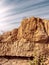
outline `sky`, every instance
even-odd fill
[[[11,30],[15,28],[18,28],[20,25],[22,19],[26,17],[32,17],[30,16],[38,17],[46,19],[49,19],[49,0],[0,0],[0,33],[1,33]]]

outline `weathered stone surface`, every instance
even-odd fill
[[[21,40],[22,37],[30,41],[37,41],[46,39],[48,37],[45,27],[43,20],[39,18],[37,18],[31,17],[33,18],[26,19],[22,21],[21,25],[18,30],[18,35],[17,35],[19,40],[19,37]]]
[[[3,42],[1,43],[5,42],[9,42],[11,39],[11,43],[12,42],[17,40],[17,37],[18,29],[14,29],[11,31],[3,33],[3,35],[0,35],[0,42]]]
[[[0,58],[0,65],[30,65],[30,60],[20,59],[12,59]]]
[[[0,56],[10,55],[11,56],[32,56],[33,52],[32,53],[33,49],[32,47],[34,47],[34,43],[32,41],[31,45],[29,41],[27,43],[26,39],[21,39],[19,42],[19,40],[13,43],[11,41],[11,44],[9,40],[9,43],[0,43]]]
[[[0,57],[5,56],[15,56],[20,57],[18,56],[23,57],[34,57],[34,60],[29,60],[31,59],[27,60],[21,58],[21,59],[16,58],[14,59],[0,58],[0,65],[35,65],[33,64],[42,65],[40,64],[45,65],[49,65],[49,20],[39,19],[41,18],[30,17],[32,18],[27,18],[23,20],[19,28],[17,29],[15,29],[11,31],[7,32],[2,35],[0,35]],[[44,62],[43,60],[44,58]]]
[[[43,19],[44,25],[45,25],[45,29],[47,33],[48,37],[49,35],[49,20],[47,20]]]
[[[40,54],[44,54],[45,49],[49,49],[49,43],[48,45],[49,41],[49,30],[48,29],[49,27],[47,23],[46,25],[46,21],[46,20],[38,18],[33,17],[26,19],[25,19],[22,21],[21,26],[17,29],[15,29],[9,32],[5,33],[4,34],[0,36],[0,56],[10,55],[11,56],[30,56],[28,57],[33,56],[34,56],[35,51],[39,57]],[[48,20],[47,22],[48,23]],[[36,45],[37,45],[37,46],[36,47]],[[49,55],[49,52],[48,53]]]
[[[38,57],[41,53],[42,54],[46,53],[49,54],[49,52],[44,52],[46,51],[44,50],[48,51],[45,49],[48,49],[49,51],[49,46],[48,48],[49,44],[45,43],[36,43],[28,41],[25,41],[27,40],[22,38],[21,40],[18,40],[13,43],[11,41],[11,44],[9,40],[9,43],[0,43],[0,56],[5,56],[5,55],[9,56],[7,55],[12,56],[24,56],[31,57],[32,55],[32,57],[36,54]]]

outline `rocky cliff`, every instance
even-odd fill
[[[34,58],[32,57],[36,58],[34,59],[39,58],[37,59],[39,63],[35,63],[38,65],[40,64],[41,60],[40,56],[41,57],[43,58],[44,56],[44,63],[48,62],[46,63],[48,63],[47,65],[49,64],[48,61],[49,63],[49,60],[45,61],[49,56],[49,20],[41,19],[42,18],[29,17],[31,18],[26,18],[22,20],[20,27],[17,29],[15,29],[11,31],[7,32],[2,35],[0,35],[0,56],[14,56],[18,57],[16,56],[21,57],[29,57],[27,58],[31,57]]]

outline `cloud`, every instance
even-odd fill
[[[20,25],[20,21],[25,17],[35,16],[36,18],[36,16],[39,17],[49,19],[49,0],[0,0],[0,31],[3,30],[5,31],[10,30],[14,28],[19,26]],[[2,26],[2,30],[1,28]]]

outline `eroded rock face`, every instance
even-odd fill
[[[11,43],[12,42],[18,39],[17,38],[18,29],[14,29],[11,31],[3,33],[3,35],[0,35],[0,39],[2,39],[0,41],[5,42],[9,42],[11,39]]]
[[[0,55],[7,55],[20,56],[33,56],[33,52],[35,48],[33,47],[36,47],[36,44],[39,43],[38,45],[43,44],[47,43],[45,44],[49,43],[48,42],[49,35],[48,37],[49,33],[47,32],[49,32],[48,28],[48,24],[45,24],[49,22],[48,21],[43,19],[32,17],[31,18],[27,18],[22,21],[21,26],[17,29],[15,29],[9,32],[5,33],[1,36],[0,37]],[[45,21],[45,22],[44,23],[44,21]],[[42,45],[42,46],[43,46],[44,45]]]
[[[31,61],[30,60],[22,59],[12,59],[0,58],[0,65],[30,65],[31,63],[30,64]]]
[[[37,18],[31,17],[33,18],[26,19],[22,21],[21,25],[18,30],[18,38],[20,38],[21,40],[22,37],[30,41],[37,41],[45,39],[49,36],[47,35],[48,33],[45,28],[45,26],[43,20],[39,18]]]
[[[13,39],[15,38],[19,40],[22,38],[27,39],[25,40],[34,41],[32,42],[37,41],[44,40],[48,38],[49,36],[49,21],[47,20],[42,19],[33,17],[29,18],[27,18],[22,20],[20,27],[17,29],[15,29],[11,31],[5,33],[1,36],[0,37],[0,41],[3,40],[4,40],[9,39],[10,41],[11,36]],[[8,41],[8,40],[7,40],[7,41]]]
[[[30,43],[32,42],[28,41],[27,40],[22,38],[21,40],[18,40],[14,42],[14,43],[10,41],[6,43],[7,42],[5,42],[1,44],[0,42],[0,56],[8,55],[7,56],[9,55],[12,56],[29,56],[27,57],[33,56],[33,49],[35,49],[31,47],[35,47],[34,42]]]
[[[41,18],[30,17],[32,18],[27,18],[23,20],[22,21],[22,22],[19,28],[17,29],[15,29],[9,32],[5,33],[2,35],[0,35],[0,56],[16,56],[29,57],[36,57],[34,58],[38,57],[38,59],[41,55],[47,57],[49,56],[49,20],[39,19]],[[10,62],[12,62],[11,60]]]

